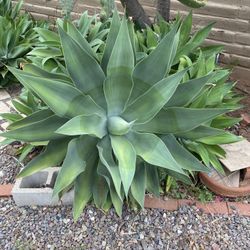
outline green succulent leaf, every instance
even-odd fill
[[[22,103],[22,102],[16,100],[12,100],[12,103],[15,108],[17,111],[22,113],[26,115],[28,115],[32,113],[32,109],[28,106],[27,105]]]
[[[119,15],[117,10],[115,10],[113,14],[113,16],[109,33],[108,32],[108,36],[105,48],[103,57],[102,58],[101,65],[103,69],[104,72],[106,73],[107,66],[116,40],[118,32],[119,32],[120,26],[121,25]]]
[[[146,169],[146,190],[153,194],[157,197],[161,196],[160,195],[160,189],[159,185],[160,181],[159,178],[158,171],[157,167],[153,166],[149,164],[145,163]]]
[[[26,167],[19,173],[18,177],[25,177],[31,175],[36,172],[40,171],[49,167],[58,165],[62,162],[66,154],[67,150],[67,146],[70,139],[71,138],[64,138],[56,140],[51,140],[46,148],[46,150],[39,155],[28,163]]]
[[[92,152],[85,161],[86,163],[85,171],[83,172],[76,178],[75,183],[74,193],[73,212],[74,220],[78,219],[82,211],[91,198],[92,197],[94,180],[95,175],[97,167],[97,159],[98,161],[97,153],[95,148],[92,148]]]
[[[166,145],[172,155],[176,161],[180,166],[183,166],[183,168],[189,171],[205,171],[206,168],[205,168],[203,164],[180,144],[176,139],[174,135],[170,134],[163,136],[162,139]]]
[[[171,154],[169,150],[162,140],[154,134],[144,133],[130,132],[127,136],[134,147],[136,151],[136,154],[150,164],[175,171],[183,174],[184,173],[180,166],[179,165],[175,160]],[[126,152],[125,150],[124,153]]]
[[[93,51],[89,43],[88,42],[80,32],[71,22],[67,22],[67,33],[77,42],[80,47],[84,50],[91,56],[94,58],[98,57],[97,56]]]
[[[46,119],[24,126],[20,127],[16,129],[5,132],[1,134],[3,136],[10,139],[14,139],[26,142],[30,142],[43,141],[53,140],[65,137],[64,135],[60,135],[55,133],[55,131],[67,121],[65,118],[61,118],[55,115],[51,116]]]
[[[153,118],[164,106],[173,95],[176,90],[179,83],[186,72],[186,70],[184,70],[168,77],[162,80],[154,85],[147,91],[142,95],[140,96],[126,108],[122,115],[126,119],[129,121],[135,121],[135,124],[145,123]]]
[[[121,216],[122,212],[123,200],[123,194],[121,197],[120,191],[121,181],[120,177],[116,179],[119,180],[120,180],[119,189],[119,191],[117,192],[113,181],[112,183],[112,178],[114,182],[115,181],[114,177],[111,177],[111,175],[107,168],[100,162],[99,161],[98,168],[98,174],[102,175],[105,179],[109,187],[110,194],[111,200],[118,215]],[[116,166],[116,168],[118,171],[119,172],[118,166]]]
[[[73,40],[63,29],[59,27],[59,32],[61,40],[63,52],[65,60],[66,66],[70,76],[74,82],[77,88],[84,93],[88,93],[92,89],[98,86],[102,85],[105,78],[105,76],[100,66],[95,59],[91,56],[84,50],[82,49],[80,45]]]
[[[32,75],[44,78],[51,79],[59,80],[63,81],[68,84],[72,84],[71,79],[65,75],[63,74],[53,73],[47,72],[49,71],[44,70],[37,66],[33,64],[26,64],[24,67],[24,72],[32,74]]]
[[[126,19],[124,18],[120,27],[120,29],[115,42],[114,47],[110,56],[109,62],[107,66],[107,77],[104,83],[104,91],[107,103],[108,113],[110,115],[119,115],[124,108],[130,96],[133,85],[131,74],[134,66],[134,57],[133,50],[130,39]]]
[[[9,122],[9,123],[13,123],[19,121],[17,120],[23,119],[23,116],[21,114],[11,113],[0,113],[0,117],[5,120]]]
[[[103,176],[96,174],[93,187],[93,198],[95,203],[98,208],[102,208],[107,200],[109,191],[109,188],[108,184]]]
[[[214,24],[215,23],[212,23],[210,24],[196,32],[194,36],[190,39],[188,43],[184,46],[179,49],[175,57],[173,64],[179,63],[178,62],[181,56],[185,55],[189,55],[191,51],[192,51],[196,48],[201,45],[208,36]]]
[[[165,106],[166,107],[182,107],[187,105],[191,102],[198,96],[200,92],[207,83],[208,83],[212,76],[211,74],[210,74],[203,77],[195,79],[193,79],[182,84],[179,84],[174,94],[170,99]]]
[[[164,134],[171,133],[175,134],[178,133],[182,133],[193,129],[211,120],[217,116],[230,111],[227,109],[197,109],[178,107],[169,108],[163,109],[150,121],[146,123],[134,126],[134,129],[138,131],[155,133]]]
[[[22,84],[36,93],[58,116],[66,116],[70,118],[79,115],[86,115],[90,114],[95,113],[103,115],[104,110],[96,104],[90,96],[85,95],[76,88],[58,80],[51,80],[46,78],[36,77],[10,67],[10,71],[19,79]]]
[[[162,80],[168,73],[172,64],[177,48],[179,40],[179,34],[177,31],[178,25],[176,24],[169,33],[165,36],[154,50],[143,60],[137,64],[133,72],[134,89],[132,94],[131,101],[143,93],[156,83]],[[164,56],[162,56],[163,50],[164,52]],[[157,65],[157,67],[154,66]]]
[[[22,117],[20,120],[20,118],[16,121],[10,124],[7,128],[9,130],[13,130],[33,124],[37,122],[41,122],[43,120],[48,118],[53,115],[53,113],[52,111],[48,109],[43,109],[45,110],[41,110],[37,111],[26,117]]]
[[[56,33],[45,28],[43,28],[37,27],[33,29],[39,34],[41,38],[47,41],[51,41],[58,42],[59,45],[60,43],[60,39],[57,33]]]
[[[146,186],[146,169],[144,163],[140,163],[142,164],[138,164],[133,181],[131,185],[131,193],[133,197],[138,203],[142,209],[144,206],[144,202]]]
[[[56,179],[55,186],[54,185],[53,196],[57,195],[64,189],[74,182],[75,179],[84,171],[85,171],[86,165],[86,160],[88,155],[92,153],[93,147],[95,147],[96,143],[96,142],[95,138],[90,137],[86,136],[82,136],[71,140],[68,145],[66,156],[63,162],[62,166]]]
[[[182,133],[176,133],[176,136],[191,140],[196,141],[203,138],[208,137],[215,137],[219,136],[220,137],[224,135],[225,134],[230,133],[224,130],[211,127],[202,125],[198,127],[186,132]]]
[[[99,156],[102,163],[106,168],[110,175],[114,184],[115,190],[119,197],[121,197],[120,192],[121,194],[121,178],[119,168],[114,159],[112,153],[112,149],[111,142],[108,136],[105,136],[97,145],[98,150],[99,152]]]
[[[130,186],[134,177],[136,166],[136,152],[133,146],[128,140],[126,137],[122,136],[110,136],[111,140],[111,144],[115,155],[118,161],[118,165],[122,183],[124,188],[125,194],[127,197]]]
[[[59,134],[69,135],[73,136],[74,135],[82,135],[86,134],[95,136],[99,138],[100,138],[104,137],[107,133],[106,124],[106,119],[98,115],[94,114],[92,115],[83,115],[77,116],[73,118],[67,122],[55,132]]]
[[[225,132],[224,134],[212,136],[200,138],[201,139],[197,139],[197,141],[210,145],[227,144],[237,142],[243,140],[243,137],[239,136],[237,136],[228,132]]]

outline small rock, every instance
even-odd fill
[[[66,224],[70,222],[70,219],[65,219],[67,218],[63,219],[63,222]]]
[[[144,234],[140,233],[139,237],[142,241],[144,238]]]
[[[82,230],[83,232],[87,231],[87,227],[83,224],[82,226]]]

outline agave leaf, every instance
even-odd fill
[[[21,114],[11,113],[0,113],[0,117],[5,120],[11,123],[15,122],[21,119],[23,119],[23,116]]]
[[[7,128],[8,130],[12,130],[27,126],[28,125],[30,125],[34,123],[39,122],[43,120],[48,118],[53,115],[53,113],[52,111],[48,109],[43,109],[45,110],[41,110],[37,111],[26,117],[22,117],[22,119],[17,120],[17,121],[10,124]]]
[[[177,107],[162,109],[152,120],[144,124],[141,124],[134,126],[135,130],[139,131],[163,134],[172,133],[182,133],[193,129],[199,126],[221,114],[225,113],[229,111],[228,109],[197,109]]]
[[[67,121],[66,119],[53,115],[43,120],[12,130],[2,133],[1,135],[7,138],[12,139],[28,142],[45,141],[52,140],[60,138],[65,137],[64,135],[60,135],[55,133],[55,131]]]
[[[184,169],[191,171],[197,171],[208,172],[208,170],[203,164],[198,161],[196,157],[195,157],[188,151],[179,143],[177,141],[173,135],[169,134],[162,137],[162,139],[166,145],[172,155],[178,164]]]
[[[111,140],[111,144],[115,155],[118,161],[118,165],[122,183],[124,188],[125,194],[127,196],[130,187],[135,173],[136,163],[136,154],[135,150],[133,146],[126,137],[122,136],[110,136]]]
[[[137,201],[141,208],[145,207],[144,206],[144,202],[146,186],[146,169],[144,164],[143,162],[140,164],[138,164],[133,181],[131,185],[131,191],[133,198]]]
[[[84,50],[82,49],[80,45],[76,42],[59,26],[59,32],[66,66],[70,76],[78,89],[86,93],[98,86],[102,85],[105,78],[105,76],[100,66],[95,59],[91,56]]]
[[[55,57],[59,57],[62,56],[62,53],[60,49],[58,48],[53,47],[49,48],[35,48],[27,54],[30,56],[43,57],[41,58],[47,57],[51,58]],[[20,54],[20,50],[18,52],[17,50],[17,46],[16,49],[15,47],[16,51],[12,53],[15,54],[13,53],[17,54]],[[22,47],[20,48],[21,50],[23,49]],[[16,55],[15,56],[16,58]]]
[[[110,194],[112,202],[114,206],[116,213],[117,211],[118,216],[120,216],[121,218],[123,205],[123,200],[124,198],[121,199],[115,190],[114,185],[111,184],[110,189]]]
[[[188,41],[190,37],[190,35],[192,28],[192,12],[191,10],[187,16],[186,16],[181,25],[180,30],[180,40],[178,48],[179,46],[179,48],[186,44]]]
[[[165,106],[166,107],[182,107],[187,105],[199,94],[202,89],[206,84],[212,76],[212,74],[210,74],[203,77],[195,79],[193,79],[189,81],[179,85],[178,86],[174,94],[170,99]]]
[[[211,45],[209,46],[203,47],[201,48],[202,52],[202,54],[206,57],[213,56],[211,55],[216,55],[222,52],[224,48],[224,46],[222,45]]]
[[[66,155],[68,142],[69,142],[70,138],[62,138],[64,139],[52,140],[51,140],[46,148],[46,150],[31,161],[30,161],[24,169],[19,173],[18,177],[25,177],[30,175],[36,172],[40,171],[49,167],[53,167],[61,163]]]
[[[216,156],[217,155],[211,154],[208,150],[209,158],[210,162],[213,167],[219,172],[222,174],[226,173],[225,172],[225,171],[222,165]]]
[[[107,200],[108,195],[109,191],[109,187],[107,182],[106,181],[104,177],[98,174],[95,175],[95,176],[93,188],[93,197],[95,205],[99,208],[102,208]],[[98,168],[97,166],[97,170],[98,172]]]
[[[117,37],[120,27],[120,19],[117,10],[115,9],[112,20],[109,33],[108,34],[107,40],[104,52],[101,63],[102,68],[105,73],[106,73],[108,63]]]
[[[129,121],[134,121],[135,119],[135,124],[145,123],[150,120],[160,111],[172,96],[176,90],[179,83],[186,72],[186,70],[184,70],[168,77],[162,80],[154,85],[147,91],[128,106],[122,114],[123,117]]]
[[[226,157],[226,153],[220,146],[216,145],[206,145],[207,150],[213,154],[216,155],[220,158],[224,158]]]
[[[169,175],[175,179],[176,180],[178,180],[188,185],[191,185],[192,184],[192,180],[191,182],[189,175],[185,173],[186,174],[181,174],[177,172],[171,170],[167,170],[168,175]]]
[[[60,39],[57,33],[56,33],[45,28],[44,28],[37,27],[33,29],[38,33],[40,37],[44,39],[46,41],[51,41],[58,42],[58,45],[60,45]]]
[[[89,43],[88,42],[75,26],[70,22],[67,22],[67,33],[77,42],[80,47],[88,53],[91,57],[96,58],[97,55],[94,53]]]
[[[134,56],[127,25],[126,19],[124,18],[120,27],[119,32],[107,66],[107,77],[104,83],[104,91],[107,103],[108,113],[110,115],[116,115],[121,113],[125,106],[131,93],[133,85],[131,74],[134,66]]]
[[[243,119],[241,118],[236,118],[228,116],[219,116],[214,119],[213,120],[211,123],[211,127],[222,129],[231,127],[236,124],[240,122]]]
[[[12,103],[15,108],[17,111],[26,115],[30,115],[32,113],[32,109],[28,106],[25,104],[21,102],[16,100],[12,100]]]
[[[126,108],[122,115],[126,119],[129,121],[135,121],[135,125],[136,124],[144,123],[150,120],[161,110],[171,97],[174,93],[176,89],[182,78],[186,72],[186,70],[182,70],[184,71],[179,72],[164,79],[154,85],[144,94],[139,97]]]
[[[92,151],[96,144],[96,142],[95,138],[90,137],[86,136],[82,136],[71,140],[68,145],[67,153],[62,166],[56,179],[56,180],[53,192],[53,196],[57,195],[64,189],[72,183],[77,177],[79,175],[84,171],[85,171],[86,165],[86,160],[88,156],[88,155],[92,153]]]
[[[82,93],[77,89],[61,81],[57,80],[51,80],[46,78],[36,77],[13,68],[9,68],[10,70],[23,85],[29,89],[35,92],[57,115],[62,116],[66,116],[70,118],[83,114],[87,115],[92,113],[103,114],[104,112],[101,107],[96,104],[91,97]]]
[[[67,122],[61,127],[56,131],[56,133],[73,136],[74,135],[82,135],[87,134],[95,136],[99,138],[103,138],[107,133],[106,124],[106,119],[98,115],[94,114],[93,115],[89,115],[87,116],[83,115],[77,116],[73,118]]]
[[[65,75],[64,74],[52,73],[49,72],[39,67],[34,64],[25,64],[23,71],[39,77],[51,79],[59,80],[63,81],[68,84],[72,84],[71,79]]]
[[[215,23],[212,23],[210,24],[196,32],[195,34],[189,41],[186,45],[181,47],[180,50],[178,50],[174,60],[173,65],[177,64],[181,56],[185,55],[189,55],[189,53],[202,44],[205,39],[206,39],[212,28],[214,24]]]
[[[122,213],[123,199],[120,193],[121,193],[119,188],[118,194],[114,185],[114,182],[112,182],[112,179],[114,179],[111,175],[107,168],[100,162],[99,161],[98,168],[98,174],[102,175],[105,179],[109,187],[110,195],[112,202],[118,215],[121,216]],[[119,185],[121,186],[121,179]],[[118,166],[116,166],[118,171]],[[117,178],[120,179],[120,178],[121,177]]]
[[[78,219],[82,211],[92,196],[92,191],[97,164],[97,152],[95,148],[93,148],[92,152],[93,153],[87,157],[89,158],[85,160],[86,162],[86,167],[84,172],[83,172],[76,178],[74,192],[73,213],[74,220]]]
[[[105,166],[109,173],[111,177],[114,184],[115,189],[117,193],[121,200],[121,178],[118,166],[115,162],[113,158],[112,151],[111,142],[108,136],[105,136],[97,145],[98,150],[99,152],[99,156],[102,163]]]
[[[193,142],[189,141],[185,141],[185,144],[188,149],[193,152],[197,153],[201,158],[201,159],[205,165],[209,167],[210,165],[210,161],[209,154],[205,146],[201,143]]]
[[[20,161],[18,162],[22,162],[31,151],[33,150],[34,146],[30,144],[28,144],[23,147],[22,148],[22,152],[18,160]]]
[[[182,133],[176,133],[176,136],[179,137],[192,140],[198,140],[205,137],[223,136],[225,133],[229,133],[224,130],[219,129],[211,127],[205,126],[202,125],[189,131]]]
[[[179,165],[175,160],[164,143],[160,138],[153,134],[145,133],[130,132],[127,136],[136,150],[136,154],[142,158],[147,162],[150,164],[175,171],[180,173],[184,173],[180,166]],[[123,152],[126,153],[126,151]]]
[[[159,184],[160,182],[158,174],[158,171],[156,166],[153,166],[149,164],[145,163],[146,169],[146,188],[149,192],[154,194],[157,197],[161,196],[160,195],[160,188]]]
[[[228,132],[225,132],[224,134],[212,136],[200,138],[201,139],[197,139],[197,141],[210,145],[227,144],[237,142],[243,140],[244,138],[240,136],[237,136]]]
[[[169,33],[165,36],[154,50],[143,60],[138,63],[135,68],[133,72],[134,89],[132,94],[131,101],[132,101],[147,90],[153,85],[163,79],[167,75],[170,70],[171,65],[176,52],[179,39],[179,34],[177,31],[178,25],[176,24]],[[164,56],[162,56],[163,50],[164,52]]]

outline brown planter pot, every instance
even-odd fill
[[[238,187],[231,187],[221,184],[220,184],[210,177],[205,173],[199,173],[199,176],[202,183],[207,186],[210,190],[219,195],[229,197],[238,197],[249,196],[250,194],[250,184]]]

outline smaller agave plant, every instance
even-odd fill
[[[0,88],[10,83],[16,82],[16,79],[11,75],[6,66],[10,66],[18,68],[28,52],[32,50],[32,48],[36,42],[38,36],[33,30],[34,26],[39,24],[34,22],[33,22],[28,14],[19,15],[20,11],[23,1],[19,1],[13,8],[11,0],[2,0],[0,3],[0,35],[1,33],[0,42]],[[38,25],[45,25],[42,23]]]
[[[211,128],[211,120],[229,111],[230,107],[193,108],[188,106],[200,92],[209,82],[213,74],[208,74],[183,83],[183,79],[189,68],[185,68],[174,72],[170,72],[175,59],[180,37],[179,23],[176,23],[151,53],[138,62],[135,60],[136,56],[133,33],[129,32],[129,21],[124,17],[122,22],[115,11],[103,55],[100,63],[95,56],[84,36],[77,40],[70,34],[63,30],[63,23],[59,20],[58,25],[60,40],[67,71],[63,74],[48,72],[34,65],[26,65],[24,72],[10,67],[11,71],[23,85],[27,89],[37,96],[46,104],[45,108],[11,124],[11,129],[1,135],[7,138],[28,142],[41,141],[47,143],[44,151],[30,162],[20,173],[20,177],[28,176],[45,168],[57,165],[62,165],[54,185],[54,196],[60,196],[70,188],[74,187],[74,219],[78,218],[88,202],[93,201],[97,207],[106,210],[113,204],[118,214],[121,215],[123,202],[126,199],[143,207],[146,191],[159,195],[160,183],[158,169],[164,169],[170,176],[190,184],[190,177],[194,171],[208,171],[208,167],[204,166],[195,156],[186,149],[183,142],[187,140],[192,140],[192,134],[198,140],[218,135],[228,137],[233,141],[238,141],[237,137],[230,137],[230,133],[223,130]],[[75,27],[71,26],[75,33],[79,32]]]

